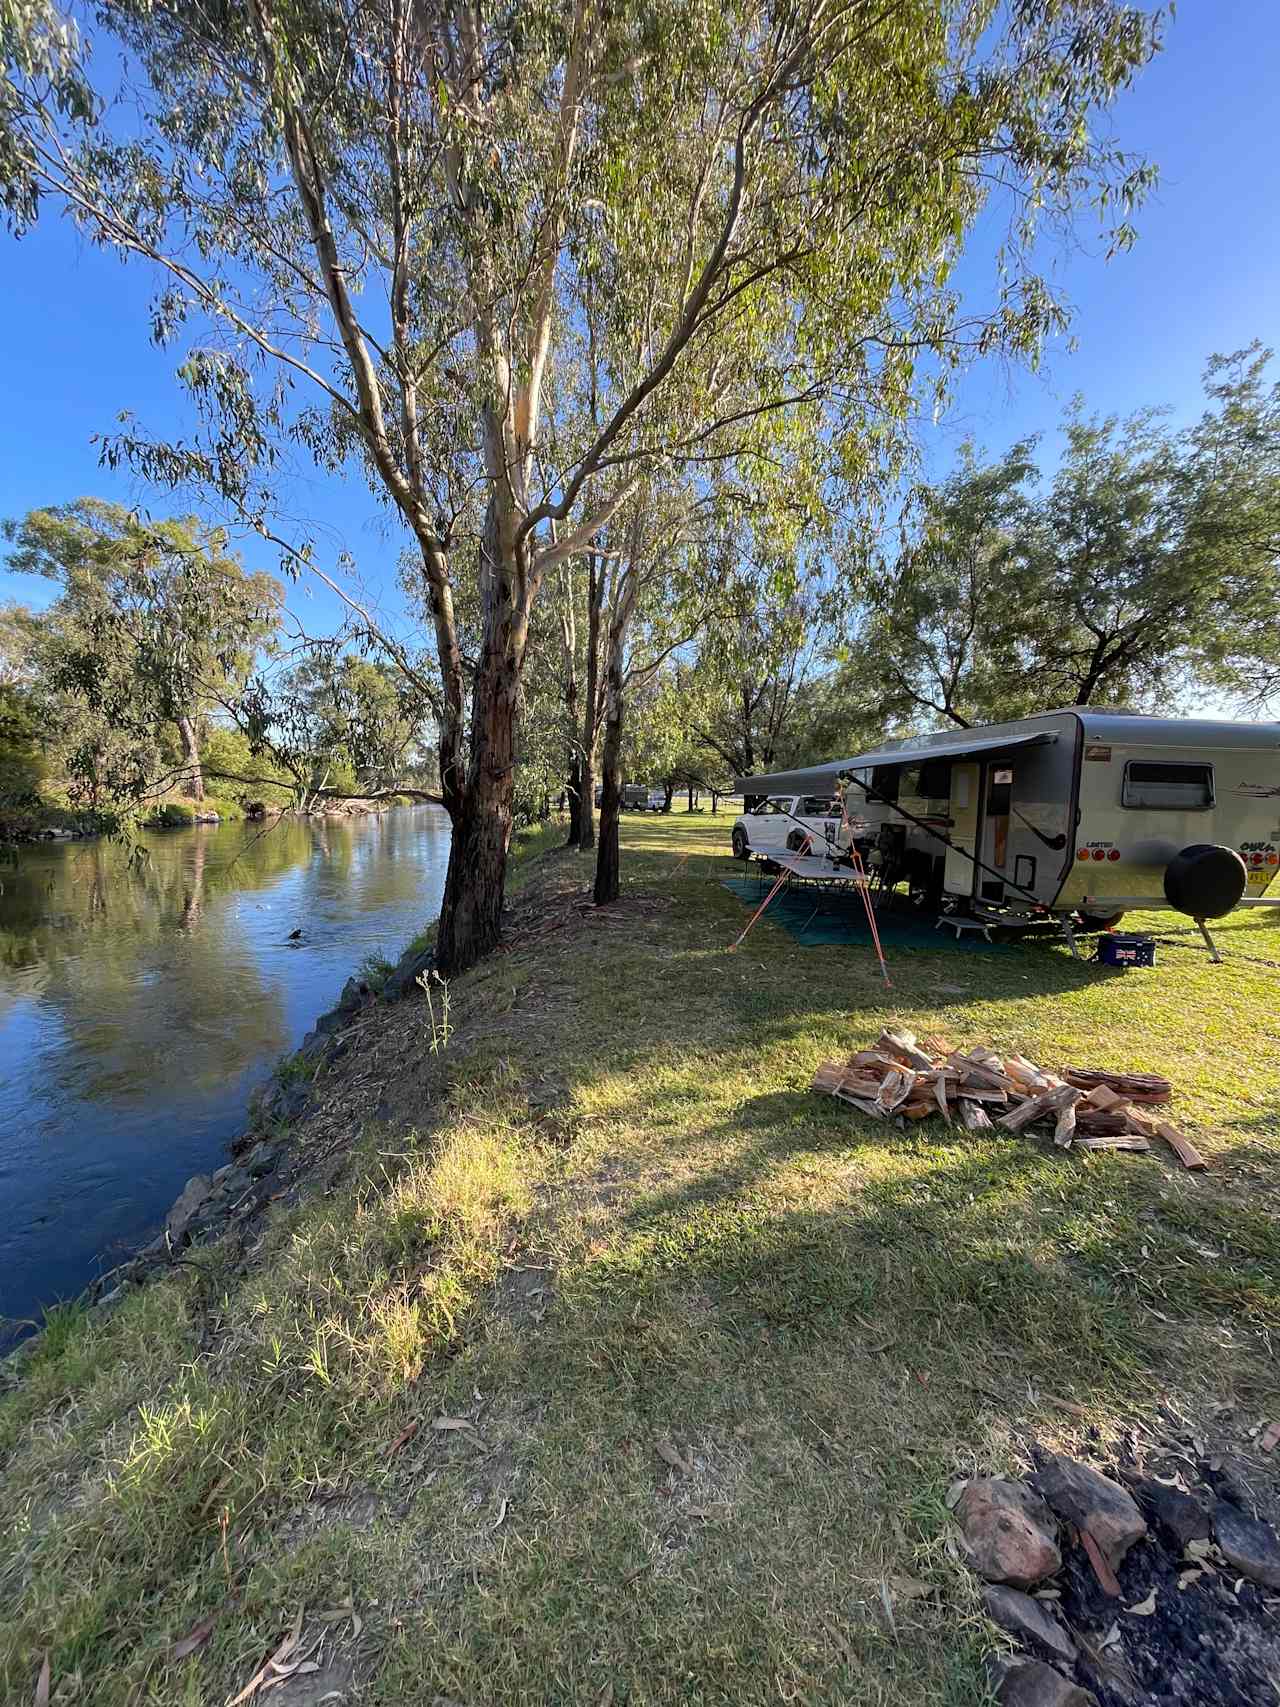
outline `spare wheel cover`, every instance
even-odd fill
[[[1193,844],[1179,852],[1166,868],[1164,883],[1165,896],[1173,908],[1194,918],[1217,918],[1229,912],[1241,901],[1247,883],[1247,869],[1239,854],[1233,849],[1221,845]]]

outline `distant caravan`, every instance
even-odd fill
[[[921,907],[1015,929],[1057,918],[1070,938],[1073,927],[1107,928],[1129,909],[1174,909],[1204,923],[1243,905],[1280,905],[1272,890],[1280,870],[1280,724],[1160,718],[1080,707],[1044,712],[1006,723],[886,742],[878,750],[800,770],[738,778],[735,793],[767,798],[844,796],[840,829],[814,850],[829,863],[849,859],[852,846],[883,889],[904,885]]]

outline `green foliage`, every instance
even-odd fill
[[[376,994],[381,994],[388,978],[394,969],[394,963],[381,953],[373,951],[361,961],[357,974]]]
[[[315,538],[274,514],[278,467],[299,449],[324,473],[363,476],[411,537],[434,656],[429,665],[355,606],[354,627],[432,707],[443,791],[461,832],[492,848],[505,840],[515,789],[515,718],[534,610],[553,570],[591,548],[639,494],[722,483],[742,511],[771,510],[782,542],[843,498],[869,502],[905,457],[904,423],[970,358],[993,351],[1031,359],[1067,316],[1035,259],[1037,236],[1092,206],[1113,246],[1123,246],[1152,171],[1116,149],[1096,118],[1158,47],[1161,17],[1112,0],[916,0],[886,9],[874,0],[747,0],[729,13],[713,0],[489,10],[460,31],[451,13],[364,7],[347,0],[209,11],[189,0],[114,0],[100,11],[103,100],[92,97],[88,59],[51,0],[8,0],[0,122],[0,173],[14,222],[29,224],[42,194],[54,198],[91,237],[156,270],[153,337],[184,346],[176,368],[202,423],[179,443],[152,442],[127,415],[105,456],[165,485],[200,490],[280,544],[290,570],[318,563]],[[990,205],[1006,227],[987,312],[975,316],[950,279],[968,237]],[[500,916],[502,860],[467,862],[458,908],[488,947]],[[441,955],[453,965],[477,952],[444,917]]]
[[[34,628],[34,671],[48,713],[50,734],[73,801],[100,810],[129,812],[175,781],[196,795],[202,788],[197,729],[212,708],[234,694],[248,673],[255,649],[269,638],[278,618],[279,588],[268,575],[247,574],[222,533],[190,518],[148,522],[114,504],[83,498],[74,504],[30,512],[23,521],[5,523],[8,568],[43,576],[59,584],[59,597]],[[175,757],[167,759],[170,728],[177,738]]]
[[[255,754],[247,736],[240,730],[222,723],[209,725],[202,744],[202,764],[206,780],[214,789],[220,801],[233,802],[240,808],[256,802],[268,806],[284,807],[293,803],[297,792],[287,772],[265,754]]]
[[[0,830],[26,823],[38,813],[41,806],[41,786],[45,777],[45,766],[40,745],[40,726],[38,714],[25,693],[0,683]]]
[[[155,827],[168,829],[183,828],[194,825],[196,816],[196,808],[187,802],[177,801],[166,801],[155,812],[148,822]]]
[[[990,722],[1046,707],[1086,703],[1162,710],[1212,681],[1260,701],[1280,689],[1280,577],[1280,382],[1265,383],[1270,353],[1256,347],[1210,363],[1205,377],[1211,406],[1196,426],[1175,432],[1150,408],[1123,419],[1089,417],[1077,401],[1063,423],[1065,447],[1053,477],[1040,485],[1032,441],[1021,442],[995,462],[982,464],[969,448],[954,476],[921,494],[915,523],[894,561],[851,570],[874,590],[844,674],[850,693],[871,691],[892,722]]]
[[[234,822],[242,820],[245,814],[241,802],[233,798],[207,794],[199,804],[199,812],[216,815],[222,822]]]

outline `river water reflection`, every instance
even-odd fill
[[[283,820],[273,825],[228,825],[149,835],[146,866],[131,872],[122,849],[100,841],[24,848],[18,868],[0,871],[0,1316],[27,1319],[50,1301],[77,1293],[93,1275],[153,1231],[189,1176],[221,1164],[226,1142],[242,1129],[248,1095],[336,998],[346,978],[370,951],[392,958],[438,910],[448,856],[450,824],[441,809],[424,805],[356,819]]]

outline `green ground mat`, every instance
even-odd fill
[[[783,927],[801,946],[840,945],[872,946],[863,900],[853,891],[828,890],[796,885],[784,887],[773,899],[764,917]],[[954,952],[991,951],[1000,945],[986,942],[978,932],[963,932],[958,943],[954,930],[934,926],[933,922],[892,908],[881,908],[876,917],[883,948]],[[754,910],[764,901],[773,879],[748,876],[723,878],[723,886]]]

